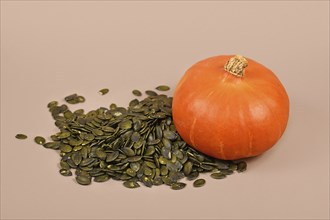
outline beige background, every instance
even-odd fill
[[[219,1],[161,1],[157,2],[81,1],[1,1],[1,219],[10,219],[180,219],[329,219],[329,1],[264,2],[260,1],[235,2]],[[33,143],[33,137],[37,135],[49,136],[57,131],[46,106],[50,100],[61,100],[64,96],[76,92],[85,96],[88,102],[72,108],[94,109],[114,102],[125,106],[133,97],[130,92],[134,88],[143,90],[151,89],[160,84],[169,84],[173,89],[186,69],[199,60],[215,55],[238,53],[254,59],[273,70],[282,81],[290,97],[291,107],[289,123],[285,134],[275,147],[260,157],[248,160],[248,172],[235,175],[221,181],[212,180],[206,174],[207,183],[205,187],[197,189],[192,187],[191,181],[183,191],[173,191],[164,186],[129,190],[116,181],[84,187],[77,185],[71,177],[65,178],[58,174],[59,157],[55,151],[47,150]],[[13,137],[20,132],[30,135],[27,141],[19,141]],[[96,92],[103,87],[111,88],[107,96],[101,96]]]

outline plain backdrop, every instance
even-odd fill
[[[329,1],[80,1],[1,1],[1,211],[1,219],[329,219]],[[86,97],[86,102],[72,107],[90,110],[103,106],[107,107],[113,102],[125,107],[133,97],[130,90],[137,89],[143,90],[152,89],[161,84],[167,84],[173,89],[166,94],[172,95],[178,81],[189,67],[201,59],[220,54],[240,54],[258,61],[274,71],[285,87],[290,97],[290,116],[287,130],[276,146],[261,156],[248,160],[248,169],[245,173],[233,175],[219,182],[206,175],[201,176],[208,181],[203,188],[193,188],[191,181],[183,191],[174,191],[165,186],[130,190],[123,187],[121,182],[94,183],[86,187],[76,184],[73,177],[63,177],[58,172],[59,155],[54,151],[48,150],[32,142],[35,135],[48,137],[58,131],[46,107],[48,101],[57,100],[63,103],[63,97],[76,92]],[[17,133],[26,133],[29,137],[25,142],[14,138]],[[110,88],[110,93],[102,97],[96,92],[103,88]]]

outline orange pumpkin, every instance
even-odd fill
[[[187,70],[185,74],[177,86],[173,98],[173,103],[172,107],[174,124],[181,137],[191,146],[197,150],[213,157],[226,160],[231,160],[245,158],[259,155],[273,146],[279,139],[285,130],[287,124],[289,113],[289,101],[288,96],[282,84],[272,71],[257,62],[239,55],[235,56],[224,55],[213,57],[200,61]]]

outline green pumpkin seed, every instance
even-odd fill
[[[169,171],[165,166],[161,166],[160,170],[160,174],[163,176],[167,175],[169,172]]]
[[[157,86],[156,89],[156,90],[161,91],[166,91],[170,90],[170,87],[169,87],[165,85],[159,85],[161,86]]]
[[[72,176],[72,172],[68,169],[60,169],[59,171],[61,175],[66,176]]]
[[[70,145],[73,146],[77,146],[82,144],[83,142],[83,140],[79,139],[71,139],[69,142]]]
[[[96,152],[96,156],[102,160],[105,160],[107,158],[107,154],[101,149],[98,149]]]
[[[145,156],[149,156],[154,154],[155,152],[155,147],[153,146],[148,146],[145,153]]]
[[[64,100],[67,102],[71,102],[69,101],[76,100],[78,96],[75,92],[75,94],[72,94],[65,97]]]
[[[56,136],[61,139],[67,138],[71,136],[71,133],[68,131],[61,131],[63,132],[59,133],[60,134]]]
[[[95,136],[93,134],[89,133],[85,135],[84,139],[88,141],[90,141],[94,140]]]
[[[107,161],[108,163],[114,161],[119,156],[119,152],[117,151],[115,151],[107,155],[106,159],[106,163]]]
[[[226,177],[226,175],[222,173],[212,173],[211,176],[212,178],[217,179],[222,179]]]
[[[171,185],[171,189],[176,190],[180,190],[186,187],[186,184],[181,182],[175,182],[177,183],[172,183]]]
[[[85,98],[82,96],[78,96],[77,99],[77,101],[81,103],[85,102]]]
[[[124,130],[126,130],[132,128],[132,121],[128,120],[125,120],[119,123],[119,127]]]
[[[142,158],[142,156],[130,156],[132,157],[128,157],[127,160],[129,162],[137,162],[141,160]]]
[[[136,175],[136,171],[130,168],[129,167],[126,171],[126,173],[130,176],[134,177]]]
[[[194,181],[193,184],[194,187],[200,187],[204,186],[206,182],[205,179],[198,179]]]
[[[141,137],[140,133],[139,133],[135,131],[135,133],[134,131],[131,137],[131,139],[133,142],[137,142],[140,138]]]
[[[105,182],[109,180],[110,178],[110,176],[106,174],[98,176],[97,176],[94,178],[94,182]]]
[[[135,89],[135,90],[132,91],[132,94],[136,96],[142,96],[142,95],[141,91]]]
[[[92,131],[95,136],[100,136],[104,134],[105,133],[101,130],[99,129],[93,129]]]
[[[174,140],[178,137],[177,136],[174,132],[165,130],[164,132],[163,130],[163,134],[166,139],[174,141],[172,140]]]
[[[81,156],[80,152],[74,152],[72,155],[72,161],[73,161],[75,165],[79,165],[82,160],[82,156]]]
[[[99,89],[99,94],[104,95],[108,93],[109,91],[109,89],[105,88],[100,90]]]
[[[149,161],[145,161],[145,164],[150,168],[154,169],[158,166],[156,166],[155,163]]]
[[[237,165],[237,172],[242,172],[246,171],[247,167],[247,165],[245,161],[240,161]]]
[[[143,176],[141,180],[144,185],[148,187],[150,187],[154,184],[152,184],[152,180],[148,177],[147,176]]]
[[[91,184],[91,178],[88,176],[82,175],[80,175],[76,177],[77,184],[78,183],[82,185],[87,185]]]
[[[134,99],[129,102],[129,107],[133,107],[139,104],[139,100],[138,99]]]
[[[158,176],[159,177],[155,177],[153,180],[153,185],[154,185],[158,186],[163,184],[163,182],[162,177]]]
[[[199,175],[199,173],[197,172],[191,172],[187,177],[187,179],[191,181],[196,179]]]
[[[62,169],[69,170],[70,168],[69,164],[68,163],[64,161],[60,161],[60,166]]]
[[[111,132],[111,133],[115,132],[115,129],[109,126],[103,126],[101,127],[102,131],[107,132]]]
[[[58,102],[56,101],[52,101],[48,103],[47,106],[48,108],[52,108],[57,106],[58,104]]]
[[[131,164],[130,162],[130,167],[133,171],[138,172],[140,169],[140,164],[136,162],[132,162]]]
[[[34,139],[34,140],[37,144],[42,145],[46,143],[46,142],[45,138],[44,138],[40,136],[36,136]]]
[[[172,146],[172,144],[170,140],[166,138],[164,138],[163,137],[162,142],[164,146],[164,147],[169,148],[173,147]]]
[[[27,139],[27,135],[23,134],[18,134],[14,137],[21,140],[26,139]]]
[[[60,150],[63,152],[68,153],[72,151],[72,147],[71,146],[67,144],[64,144],[60,146]]]
[[[149,96],[156,96],[159,95],[155,92],[151,90],[146,90],[145,93]]]
[[[134,149],[133,151],[131,148],[129,148],[126,147],[122,149],[123,152],[126,156],[131,157],[135,155]]]
[[[137,183],[138,182],[133,181],[126,181],[122,184],[126,187],[129,188],[137,188],[141,186]]]

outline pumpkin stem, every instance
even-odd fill
[[[235,55],[234,57],[230,58],[228,62],[225,64],[224,69],[228,72],[238,77],[243,77],[244,73],[244,69],[248,66],[248,62],[247,61],[243,56],[239,55]]]

